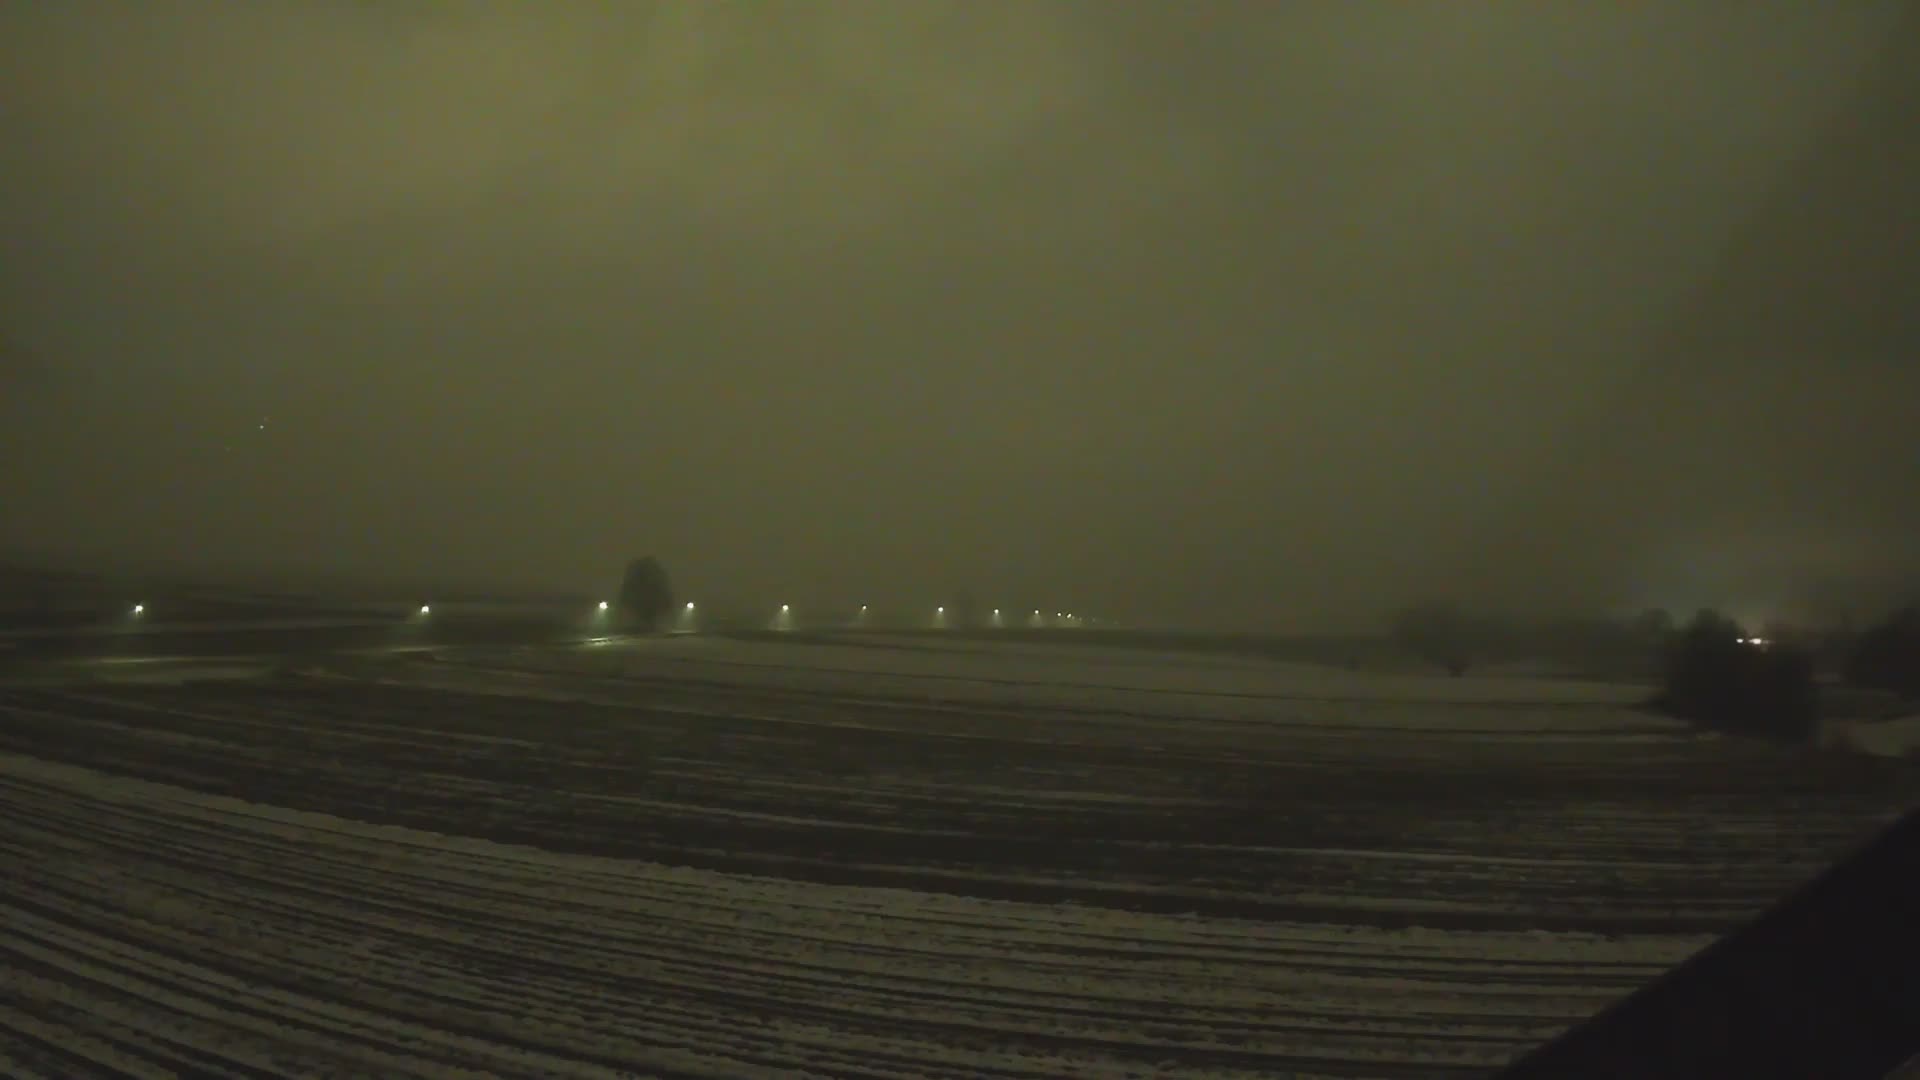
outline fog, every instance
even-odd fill
[[[658,554],[683,593],[725,604],[941,603],[965,586],[985,601],[1205,626],[1296,627],[1372,623],[1390,606],[1439,595],[1535,609],[1716,601],[1759,576],[1897,576],[1920,518],[1920,394],[1910,274],[1835,245],[1917,231],[1897,185],[1838,230],[1808,206],[1848,205],[1862,174],[1821,166],[1860,153],[1911,157],[1913,82],[1911,3],[994,3],[392,4],[18,1],[0,6],[0,416],[0,546],[75,560],[602,588],[630,554]],[[1841,319],[1806,314],[1861,295],[1879,299]]]

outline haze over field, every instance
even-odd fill
[[[644,550],[714,603],[945,602],[957,589],[1149,622],[1334,627],[1439,589],[1509,606],[1747,603],[1756,578],[1891,579],[1910,572],[1920,504],[1916,186],[1915,4],[1386,4],[841,3],[280,5],[155,1],[0,6],[0,548],[72,557],[585,588]]]

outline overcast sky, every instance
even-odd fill
[[[1495,604],[1692,603],[1722,544],[1747,561],[1814,552],[1882,562],[1920,520],[1898,469],[1860,474],[1862,453],[1908,455],[1914,363],[1884,363],[1825,408],[1872,412],[1857,444],[1858,423],[1820,423],[1810,452],[1767,409],[1805,399],[1809,369],[1756,363],[1715,379],[1760,377],[1744,408],[1756,455],[1695,454],[1677,486],[1667,453],[1625,453],[1604,434],[1657,370],[1679,370],[1674,332],[1859,97],[1902,3],[1067,2],[580,3],[0,0],[0,411],[0,544],[109,558],[602,588],[630,554],[660,555],[682,593],[732,603],[933,605],[969,585],[983,600],[1194,624],[1296,626],[1367,622],[1401,601],[1460,590]],[[1778,491],[1735,474],[1812,453]]]

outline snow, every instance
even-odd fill
[[[6,951],[42,972],[10,984],[9,999],[83,1006],[107,1024],[217,1038],[232,1056],[346,1064],[389,1074],[483,1075],[495,1070],[563,1076],[615,1076],[603,1060],[735,1075],[760,1067],[832,1069],[864,1061],[915,1063],[914,1076],[1064,1075],[1125,1060],[1229,1050],[1235,1056],[1313,1053],[1363,1063],[1400,1058],[1390,1047],[1409,1038],[1492,1039],[1496,1059],[1516,1033],[1528,1038],[1605,999],[1581,986],[1582,964],[1602,959],[1646,976],[1702,943],[1698,937],[1637,941],[1629,954],[1599,936],[1379,931],[990,901],[909,890],[838,886],[551,852],[293,811],[11,755],[0,758],[0,809],[33,812],[8,849],[48,854],[0,897],[12,935]],[[95,1063],[159,1076],[151,1060],[102,1046]],[[957,1026],[991,1038],[949,1046],[938,1033]],[[1096,1049],[1071,1055],[1038,1048],[1065,1039]],[[739,1024],[741,1009],[772,1012],[772,1023]],[[1192,1075],[1251,1076],[1257,1069],[1190,1069]],[[793,996],[832,1004],[791,1012]],[[1531,981],[1492,990],[1504,971]]]
[[[1651,979],[1810,874],[1908,801],[1913,779],[1847,771],[1860,761],[1701,738],[1627,708],[1628,688],[1527,678],[1368,674],[1243,658],[970,641],[799,643],[676,637],[571,649],[457,649],[429,658],[334,656],[270,680],[227,669],[219,682],[89,680],[71,685],[0,683],[0,966],[0,1071],[9,1075],[190,1074],[907,1077],[1478,1075]]]
[[[312,618],[170,621],[156,615],[135,620],[123,620],[114,623],[46,628],[22,628],[0,629],[0,641],[7,639],[64,638],[77,636],[94,637],[123,637],[163,634],[229,634],[240,632],[335,629],[389,626],[392,621],[367,618]]]
[[[848,638],[846,644],[823,642],[796,646],[775,641],[714,638],[627,639],[624,643],[637,662],[662,661],[790,675],[797,673],[886,676],[927,681],[1222,697],[1537,703],[1628,703],[1643,697],[1644,689],[1629,685],[1527,677],[1454,678],[1439,674],[1389,674],[1249,658],[1102,646],[998,644],[971,638],[944,645],[938,639],[912,638],[906,648],[870,636]]]
[[[1873,756],[1899,758],[1920,756],[1920,713],[1916,715],[1881,721],[1860,721],[1848,724],[1841,729],[1839,740],[1842,745]]]
[[[616,638],[574,650],[449,650],[444,668],[431,676],[435,686],[482,689],[513,679],[508,694],[538,693],[540,676],[555,676],[570,697],[582,696],[582,675],[600,680],[584,692],[616,690],[620,681],[678,680],[748,690],[915,704],[927,708],[996,706],[1100,713],[1107,716],[1286,725],[1293,730],[1350,734],[1356,729],[1436,731],[1475,737],[1696,738],[1684,725],[1636,710],[1646,689],[1630,685],[1516,677],[1486,678],[1377,674],[1301,664],[1115,648],[1032,647],[968,641],[963,647],[869,647],[856,644],[681,637],[677,638]]]

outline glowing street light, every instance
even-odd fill
[[[424,616],[430,614],[430,605],[423,603],[419,609],[419,614]]]
[[[144,615],[145,609],[144,604],[136,603],[131,607],[131,613],[136,616]]]
[[[695,605],[692,601],[685,604],[685,611],[691,612],[695,610]]]
[[[606,601],[600,601],[597,606],[597,610],[604,613],[609,610],[609,603]]]

